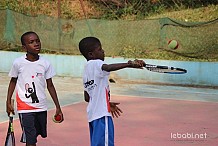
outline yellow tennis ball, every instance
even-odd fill
[[[171,49],[177,49],[179,45],[177,41],[175,40],[170,40],[168,43],[168,47]]]

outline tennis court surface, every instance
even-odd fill
[[[116,102],[120,102],[120,107],[123,111],[122,116],[114,119],[115,131],[115,145],[118,146],[217,146],[218,142],[218,89],[196,88],[171,86],[140,84],[118,82],[110,84],[111,90],[111,99]],[[48,119],[48,136],[46,139],[38,138],[38,146],[89,146],[89,134],[88,125],[86,117],[86,105],[88,104],[83,101],[83,90],[80,78],[60,77],[55,77],[53,81],[57,90],[64,115],[65,121],[60,124],[54,123],[51,118],[54,113],[54,106],[49,96],[48,99],[49,106]],[[5,101],[9,79],[6,74],[0,72],[0,115],[0,145],[4,145],[5,138],[8,126],[8,119],[5,112]],[[24,144],[20,143],[21,130],[19,122],[16,114],[14,122],[14,126],[16,142],[16,146],[24,146]]]

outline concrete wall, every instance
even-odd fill
[[[158,60],[144,59],[146,63],[151,64],[165,65],[183,68],[187,69],[188,73],[179,75],[167,74],[157,73],[151,72],[145,69],[141,70],[137,69],[124,69],[112,73],[117,77],[123,79],[131,80],[135,80],[154,83],[161,83],[178,84],[197,85],[214,86],[218,86],[218,62],[194,62],[176,61]],[[81,56],[57,55],[41,54],[49,60],[52,64],[56,70],[57,75],[62,76],[82,77],[83,67],[86,60]],[[14,52],[0,51],[0,72],[9,72],[14,59],[25,54],[26,53]],[[106,63],[113,63],[126,62],[130,59],[118,58],[109,58],[105,58]]]

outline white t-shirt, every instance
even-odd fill
[[[23,56],[18,58],[14,61],[11,69],[8,76],[18,78],[17,80],[16,87],[16,98],[18,114],[19,113],[35,112],[46,111],[47,109],[47,102],[45,89],[46,87],[46,79],[52,78],[55,74],[55,72],[53,68],[49,62],[41,56],[40,55],[39,60],[33,62],[29,61],[26,59],[26,55]]]
[[[96,119],[98,119],[104,116],[111,116],[110,111],[109,101],[110,99],[110,92],[108,80],[109,72],[104,71],[101,69],[103,64],[105,64],[104,61],[100,60],[89,60],[85,65],[83,77],[84,90],[89,94],[90,98],[87,108],[88,120],[90,122]]]

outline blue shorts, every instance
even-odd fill
[[[114,127],[112,119],[112,117],[108,116],[107,116],[99,119],[97,119],[91,122],[89,122],[90,136],[91,146],[114,146]]]
[[[47,137],[47,111],[44,111],[42,112],[23,113],[19,113],[19,117],[22,130],[23,134],[22,132],[21,142],[29,144],[33,144],[32,145],[37,143],[37,136],[40,135],[44,138]]]

